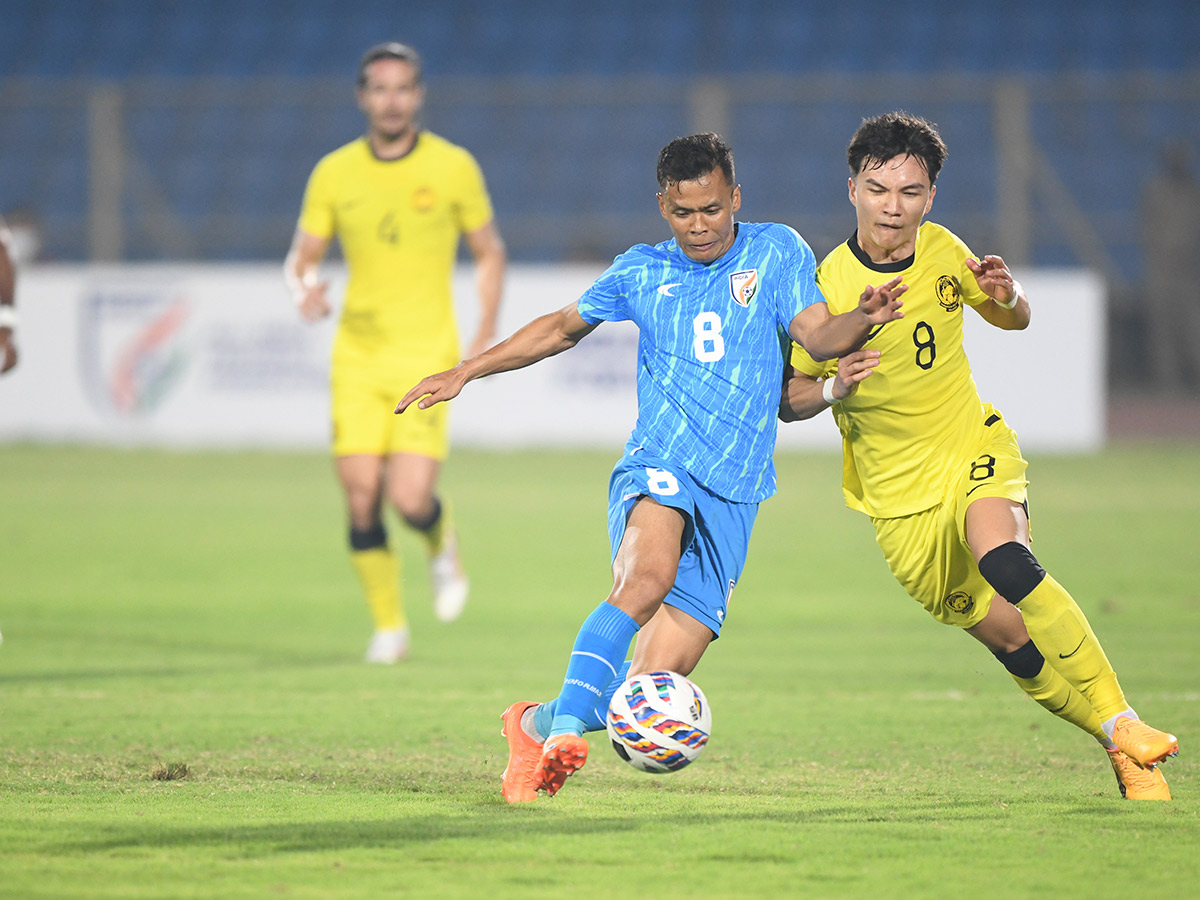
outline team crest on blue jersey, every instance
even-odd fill
[[[939,304],[948,312],[952,312],[959,308],[961,295],[960,283],[954,275],[941,275],[936,282],[936,292]]]
[[[759,283],[757,268],[733,273],[730,276],[730,288],[733,301],[746,308],[757,291]]]

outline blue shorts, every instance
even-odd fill
[[[617,553],[624,535],[629,512],[640,497],[647,496],[659,503],[679,510],[685,517],[683,549],[675,582],[664,601],[706,625],[715,636],[719,636],[733,589],[744,567],[751,533],[758,509],[758,503],[737,503],[712,494],[678,465],[634,451],[621,459],[614,469],[610,481],[608,523],[613,559]]]

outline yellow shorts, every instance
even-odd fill
[[[408,378],[386,377],[363,368],[334,365],[331,377],[332,448],[335,456],[364,455],[386,456],[395,453],[413,453],[441,461],[447,457],[449,446],[449,404],[441,403],[423,411],[412,405],[401,415],[394,414],[394,409],[401,396],[421,378],[421,374]]]
[[[966,628],[977,625],[986,615],[995,592],[980,573],[965,536],[965,518],[968,505],[981,498],[1005,498],[1024,505],[1027,498],[1027,462],[1023,459],[1015,433],[990,406],[985,406],[985,436],[977,454],[962,466],[961,473],[938,506],[904,517],[873,519],[877,541],[892,572],[908,593],[940,622]]]

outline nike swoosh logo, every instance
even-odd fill
[[[984,482],[972,488],[967,492],[966,496],[968,496],[976,490],[991,483],[991,482]]]
[[[1059,654],[1059,658],[1064,660],[1070,658],[1075,655],[1082,646],[1082,645],[1086,640],[1086,635],[1080,642],[1074,650],[1067,654]]]
[[[660,285],[657,289],[657,293],[664,296],[673,297],[672,289],[682,285],[682,283],[669,283],[671,284]]]
[[[1048,710],[1053,714],[1057,715],[1058,713],[1063,711],[1069,704],[1070,700],[1068,699],[1062,706],[1057,709],[1053,710]]]

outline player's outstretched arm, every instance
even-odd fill
[[[467,382],[489,375],[525,367],[570,348],[597,326],[588,323],[579,315],[576,302],[558,311],[542,316],[524,326],[504,341],[448,370],[424,378],[404,395],[395,408],[394,413],[402,413],[415,401],[421,410],[440,402],[448,401],[458,395]]]
[[[1021,285],[1015,279],[1002,258],[996,255],[987,255],[978,260],[969,258],[964,262],[973,274],[981,290],[991,298],[991,302],[982,303],[973,308],[990,324],[1006,330],[1022,330],[1028,326],[1031,316],[1028,300]]]
[[[845,399],[853,393],[861,381],[870,376],[879,362],[880,352],[876,350],[859,350],[839,358],[837,374],[832,378],[822,380],[799,371],[788,365],[785,370],[779,417],[784,422],[796,421],[811,418],[823,410]]]
[[[903,317],[901,296],[907,289],[907,285],[901,284],[901,276],[897,276],[882,286],[867,285],[861,295],[856,308],[840,315],[832,315],[824,302],[815,303],[801,311],[791,322],[789,329],[790,336],[805,349],[814,360],[822,361],[839,357],[859,349],[875,326]]]

